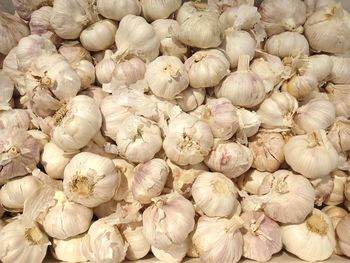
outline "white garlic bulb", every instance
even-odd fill
[[[237,184],[240,190],[243,190],[253,195],[258,195],[259,191],[259,188],[263,181],[265,177],[271,174],[272,173],[266,172],[262,172],[258,170],[254,169],[251,169],[239,177],[237,179]]]
[[[273,172],[278,170],[280,166],[284,161],[284,156],[283,149],[285,142],[283,136],[279,133],[266,133],[260,132],[249,140],[249,147],[254,157],[254,161],[252,166],[260,171],[264,171]]]
[[[174,244],[179,244],[186,240],[189,234],[194,229],[194,221],[195,211],[191,202],[176,192],[170,194],[161,196],[153,199],[154,204],[148,207],[143,213],[143,232],[146,239],[151,245],[157,248],[166,248]]]
[[[350,88],[349,90],[350,85],[348,84],[343,85],[339,84],[340,85],[336,85],[329,83],[326,87],[326,92],[327,90],[329,100],[335,105],[336,111],[336,115],[348,118],[350,117]]]
[[[331,56],[330,58],[332,59],[333,65],[330,77],[330,80],[335,84],[350,84],[350,58],[345,57]]]
[[[213,217],[230,217],[235,214],[239,214],[241,210],[240,205],[237,199],[238,192],[236,187],[232,181],[224,175],[220,173],[202,172],[196,179],[193,184],[191,193],[195,203],[198,207],[205,215]]]
[[[107,49],[105,52],[103,60],[102,60],[96,64],[95,71],[96,69],[96,77],[100,84],[101,83],[102,84],[111,82],[112,78],[112,74],[116,66],[116,64],[111,57],[113,54],[113,52],[112,51]]]
[[[139,1],[135,0],[97,0],[97,9],[100,14],[105,17],[111,19],[118,21],[122,20],[123,17],[129,14],[135,15],[139,15],[141,12],[141,7]]]
[[[188,46],[205,49],[206,48],[214,48],[220,45],[224,38],[224,28],[219,20],[219,16],[213,12],[195,12],[185,20],[183,22],[179,22],[180,26],[179,32],[177,32],[179,40]]]
[[[182,2],[181,0],[140,0],[140,4],[142,9],[142,16],[146,18],[146,20],[150,21],[154,21],[154,20],[167,18],[173,13],[181,6]]]
[[[245,108],[238,108],[237,111],[238,118],[239,120],[240,128],[238,132],[239,137],[242,133],[244,138],[249,137],[250,137],[257,133],[259,128],[261,124],[261,122],[256,112],[244,109]]]
[[[307,39],[302,34],[295,32],[282,32],[284,33],[277,34],[270,37],[266,42],[264,48],[269,54],[275,55],[281,58],[290,57],[296,57],[302,55],[309,55],[309,45]]]
[[[203,103],[205,99],[206,91],[205,89],[196,89],[189,87],[177,95],[176,101],[177,103],[183,111],[188,112],[194,110]]]
[[[339,246],[341,250],[343,253],[344,254],[349,257],[350,255],[350,245],[349,234],[350,216],[349,214],[341,220],[338,224],[336,228],[336,232],[339,239]]]
[[[338,162],[338,154],[336,150],[326,136],[325,131],[320,130],[304,135],[300,135],[290,138],[286,144],[283,149],[285,157],[286,162],[290,165],[293,170],[303,175],[308,178],[317,178],[325,176],[337,168]]]
[[[63,192],[57,191],[53,199],[54,204],[52,204],[48,210],[42,223],[44,229],[46,233],[50,236],[54,238],[61,239],[66,239],[77,235],[83,233],[89,229],[93,215],[93,213],[91,209],[79,204],[69,201]]]
[[[145,74],[145,78],[152,92],[157,96],[168,99],[173,99],[177,95],[188,87],[189,83],[189,77],[186,68],[180,59],[174,56],[160,56],[150,63],[147,67]],[[154,81],[154,78],[157,78],[157,82]]]
[[[4,111],[0,111],[0,128],[3,129],[9,129],[7,128],[15,129],[19,129],[28,130],[30,125],[31,125],[28,111],[24,109],[11,109]]]
[[[267,128],[288,128],[292,127],[294,115],[298,108],[298,103],[296,99],[287,92],[276,92],[262,102],[257,112],[262,124],[262,127]]]
[[[304,25],[305,31],[305,35],[307,38],[311,48],[317,52],[326,52],[338,54],[345,53],[349,52],[350,48],[350,44],[347,40],[350,34],[350,25],[347,18],[348,14],[343,8],[340,4],[333,5],[327,6],[316,11],[311,15],[308,18]]]
[[[10,101],[11,101],[13,95],[14,89],[14,84],[13,82],[7,74],[2,70],[0,70],[0,81],[1,85],[0,96],[0,110],[3,111],[11,109]]]
[[[299,100],[303,99],[311,94],[312,94],[313,91],[317,90],[318,85],[317,76],[312,73],[307,72],[299,71],[299,73],[293,76],[288,80],[283,83],[282,87],[282,91],[286,91],[287,92]]]
[[[168,158],[173,162],[180,165],[195,164],[202,162],[209,153],[213,145],[213,136],[209,125],[195,117],[187,114],[184,114],[170,121],[169,126],[169,130],[163,142],[163,148]]]
[[[77,236],[63,240],[57,239],[53,239],[52,242],[52,249],[51,249],[53,256],[57,259],[61,261],[72,262],[81,262],[89,260],[83,255],[82,250],[82,243],[84,235],[79,235]]]
[[[235,178],[239,176],[248,170],[252,166],[253,160],[253,154],[249,148],[238,143],[232,142],[216,142],[213,149],[204,161],[205,163],[211,170],[223,173],[230,178]]]
[[[332,190],[330,194],[325,203],[327,205],[339,205],[344,202],[344,187],[347,180],[348,175],[344,172],[340,170],[336,170],[330,175],[333,177],[334,185]]]
[[[334,123],[335,119],[335,107],[330,101],[322,99],[316,99],[311,100],[306,104],[298,108],[294,117],[293,122],[293,129],[297,134],[301,134],[310,133],[317,130],[326,129]]]
[[[176,20],[181,24],[189,17],[196,13],[198,13],[204,11],[209,11],[208,8],[208,3],[204,2],[190,1],[185,1],[177,11],[176,14]]]
[[[329,130],[327,136],[330,141],[334,147],[338,152],[346,152],[350,150],[350,142],[349,138],[350,132],[350,121],[347,119],[343,117],[340,117],[336,118],[334,123]]]
[[[65,168],[64,172],[63,185],[64,191],[68,198],[68,199],[88,207],[95,207],[105,202],[111,200],[120,183],[120,175],[113,163],[110,159],[92,153],[84,152],[74,156]]]
[[[139,16],[131,15],[127,15],[120,21],[118,29],[115,36],[115,42],[118,49],[114,56],[114,57],[118,58],[122,58],[128,55],[135,55],[147,61],[152,61],[157,57],[159,53],[159,49],[160,41],[157,36],[154,29],[151,25],[147,23],[145,19]],[[137,34],[132,32],[142,32]]]
[[[324,83],[329,77],[330,73],[331,74],[333,67],[334,69],[333,64],[332,57],[331,57],[327,55],[320,54],[322,55],[315,55],[308,57],[302,58],[301,61],[306,72],[312,74],[317,77],[318,82]]]
[[[203,216],[199,218],[197,226],[192,239],[195,248],[198,252],[200,257],[203,262],[230,262],[235,263],[239,261],[243,252],[243,238],[241,233],[239,230],[243,225],[243,220],[236,216],[230,219]],[[219,247],[218,244],[222,244]]]
[[[284,225],[281,227],[282,231],[282,241],[287,251],[306,261],[320,261],[328,259],[332,254],[335,247],[335,235],[330,217],[319,210],[314,209],[311,214],[307,217],[305,221],[299,224]]]
[[[104,50],[111,46],[114,42],[115,35],[117,30],[116,24],[112,20],[104,19],[106,20],[101,20],[91,25],[82,31],[80,35],[80,41],[83,47],[90,51],[99,51]]]
[[[0,190],[0,205],[6,210],[13,212],[21,212],[23,209],[24,203],[41,185],[40,180],[33,176],[29,175],[21,178],[16,178],[12,180],[7,182]]]
[[[217,97],[226,97],[231,101],[234,106],[240,106],[244,107],[249,108],[255,107],[263,101],[265,97],[265,89],[263,84],[261,80],[258,75],[250,71],[249,66],[249,61],[250,57],[247,55],[241,55],[239,58],[238,70],[234,72],[227,76],[220,86],[215,87],[215,93]]]
[[[90,61],[86,60],[82,60],[71,66],[75,69],[75,70],[79,76],[81,81],[81,87],[85,89],[91,86],[95,81],[95,68],[93,64]]]
[[[52,141],[64,151],[72,151],[77,150],[87,145],[92,138],[93,138],[100,128],[102,124],[102,118],[97,104],[94,99],[84,95],[78,95],[62,106],[55,114],[53,118],[55,125],[55,127],[52,132]]]
[[[160,195],[165,185],[169,172],[169,168],[164,160],[159,159],[155,158],[145,163],[139,165],[135,167],[134,172],[134,177],[132,185],[132,190],[134,198],[138,201],[143,204],[151,203],[151,199]]]
[[[246,4],[242,4],[237,7],[230,7],[226,8],[222,14],[221,14],[219,19],[226,29],[232,27],[237,30],[247,30],[253,29],[256,24],[260,22],[260,20],[261,16],[257,10],[257,7]]]
[[[47,32],[51,29],[50,20],[52,14],[53,8],[50,6],[43,6],[32,13],[30,17],[29,27],[30,27],[31,34],[34,34],[41,35]]]
[[[230,28],[225,31],[225,37],[220,47],[225,50],[227,56],[229,60],[231,68],[236,68],[239,63],[239,55],[249,55],[250,60],[254,58],[255,52],[256,42],[252,36],[248,32],[244,31],[237,31]]]
[[[4,263],[9,263],[16,262],[20,263],[31,262],[42,262],[46,254],[47,248],[50,244],[49,240],[46,234],[41,230],[36,222],[31,220],[25,216],[21,215],[18,218],[7,224],[0,230],[0,260]]]
[[[152,252],[155,257],[156,258],[162,262],[182,262],[186,254],[189,247],[189,240],[187,240],[181,243],[172,245],[169,247],[161,249],[152,246],[151,249]]]

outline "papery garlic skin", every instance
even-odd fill
[[[203,103],[205,99],[206,91],[205,89],[194,89],[190,87],[189,87],[176,96],[177,97],[176,101],[182,110],[186,112],[191,111],[195,109]]]
[[[328,175],[321,178],[318,178],[310,180],[310,181],[313,186],[315,190],[315,205],[320,206],[325,203],[328,199],[333,190],[334,186],[334,180],[332,176],[330,175]]]
[[[347,119],[343,117],[337,117],[334,122],[334,123],[330,128],[328,132],[327,137],[338,152],[346,152],[350,150],[350,142],[349,138],[350,132],[350,121]]]
[[[147,255],[150,250],[150,245],[144,236],[142,222],[132,222],[134,223],[125,224],[121,226],[120,230],[122,235],[128,244],[128,248],[126,254],[126,258],[129,260],[135,260],[140,259]]]
[[[12,110],[1,111],[0,114],[0,128],[2,129],[6,129],[10,128],[15,129],[19,129],[28,130],[31,124],[28,111],[23,109],[10,109]]]
[[[260,22],[261,15],[257,12],[257,7],[249,5],[243,3],[237,7],[230,7],[226,8],[222,14],[220,16],[220,20],[223,25],[224,25],[225,29],[232,27],[239,30],[247,30],[247,31],[253,28],[256,24]]]
[[[240,127],[238,133],[238,137],[242,136],[245,141],[247,137],[250,137],[257,133],[259,128],[261,124],[261,122],[256,112],[247,110],[243,108],[239,108],[238,110],[237,108],[237,113],[239,121]]]
[[[43,6],[32,13],[30,17],[29,27],[30,27],[31,34],[36,34],[41,35],[45,33],[50,30],[51,25],[50,24],[50,19],[52,14],[53,8],[50,6]]]
[[[73,65],[72,65],[75,70],[79,76],[81,81],[81,87],[85,89],[91,86],[95,81],[95,68],[93,64],[87,60],[81,60],[81,61]]]
[[[290,138],[284,147],[283,151],[284,151],[286,162],[291,166],[293,170],[303,175],[308,178],[317,178],[325,176],[337,168],[338,162],[338,154],[336,150],[326,136],[325,131],[321,130],[305,135],[300,135]]]
[[[120,175],[113,163],[110,159],[95,154],[84,152],[74,156],[65,168],[64,172],[63,185],[64,191],[68,198],[68,199],[88,207],[95,207],[111,199],[120,183]]]
[[[79,42],[78,44],[73,41],[73,42],[68,41],[67,43],[62,43],[58,50],[61,55],[65,57],[68,62],[72,65],[77,63],[81,61],[82,60],[88,60],[89,62],[93,62],[92,58],[89,51],[87,51]]]
[[[237,199],[237,188],[231,180],[221,173],[203,172],[196,179],[193,184],[191,193],[196,205],[203,211],[205,215],[213,217],[227,217],[232,216],[240,213],[240,207],[239,203]]]
[[[118,21],[119,21],[125,16],[129,14],[135,15],[139,15],[141,12],[141,7],[139,1],[135,0],[121,0],[123,1],[117,0],[97,0],[97,9],[100,14],[105,17],[111,19]]]
[[[343,117],[348,118],[350,117],[350,88],[349,90],[350,85],[346,84],[342,85],[343,84],[336,85],[329,83],[326,87],[326,92],[327,90],[329,100],[335,105],[336,111],[336,115],[339,116]]]
[[[188,18],[194,14],[197,13],[204,11],[209,11],[208,8],[208,3],[203,2],[189,1],[188,2],[184,2],[178,10],[177,9],[176,16],[176,20],[181,24]]]
[[[189,79],[189,83],[192,88],[202,88],[213,87],[219,84],[222,79],[230,72],[229,70],[230,64],[225,55],[221,51],[214,49],[206,50],[199,51],[195,53],[189,58],[184,63],[186,68],[188,72]]]
[[[330,77],[330,80],[335,84],[350,84],[350,58],[344,57],[331,56],[330,58],[332,59],[333,65]]]
[[[315,75],[317,78],[318,82],[324,83],[329,77],[332,71],[333,67],[333,61],[331,57],[327,55],[321,55],[323,54],[319,55],[313,55],[309,57],[301,59],[302,63],[304,63],[304,65],[306,72]]]
[[[146,20],[151,21],[157,20],[158,19],[167,18],[173,13],[181,6],[182,2],[181,0],[141,0],[140,3],[142,10],[142,16],[146,18]]]
[[[12,80],[7,76],[4,71],[0,70],[0,81],[1,85],[0,96],[0,110],[7,110],[11,109],[10,102],[10,101],[12,98],[14,90],[14,84]]]
[[[103,60],[97,63],[95,68],[96,72],[96,77],[98,81],[102,84],[111,82],[112,78],[112,74],[116,66],[116,64],[111,57],[113,54],[114,53],[110,50],[108,48],[105,52]]]
[[[188,240],[185,241],[181,243],[177,244],[176,244],[164,249],[159,249],[153,246],[152,245],[151,250],[153,254],[156,258],[162,262],[182,262],[183,259],[186,255],[188,248],[189,244]]]
[[[271,174],[272,173],[266,172],[261,172],[255,169],[251,169],[239,177],[237,179],[237,184],[240,190],[243,190],[249,193],[249,194],[258,195],[259,191],[259,188],[263,181],[265,177]]]
[[[336,228],[336,232],[339,239],[339,245],[341,250],[345,255],[349,257],[350,255],[350,247],[349,234],[350,216],[349,214],[341,220],[338,224]]]
[[[282,231],[282,240],[286,250],[303,260],[308,261],[320,261],[328,259],[332,254],[335,247],[335,235],[330,217],[319,210],[314,209],[311,214],[307,217],[305,221],[300,224],[285,225],[281,227]]]
[[[166,195],[164,195],[154,199],[154,203],[145,210],[143,214],[143,232],[146,239],[152,246],[162,249],[170,246],[173,244],[178,244],[186,240],[189,234],[194,229],[194,219],[195,211],[191,202],[177,193],[173,193]],[[177,230],[181,228],[181,232]],[[176,229],[173,227],[176,226]]]
[[[57,239],[53,239],[52,244],[52,248],[51,250],[55,258],[61,261],[72,262],[81,262],[89,260],[83,255],[82,250],[82,241],[84,236],[82,235],[78,235],[78,236],[63,240]]]

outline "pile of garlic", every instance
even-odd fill
[[[283,249],[305,261],[322,261],[334,254],[350,257],[350,29],[350,13],[332,0],[264,0],[257,9],[251,0],[211,0],[207,2],[171,0],[13,0],[17,14],[0,13],[0,262],[7,263],[42,262],[49,252],[59,261],[108,263],[142,259],[150,254],[163,262],[181,262],[185,257],[200,258],[202,262],[236,263],[242,258],[265,262]]]

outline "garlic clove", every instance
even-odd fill
[[[253,29],[256,24],[260,22],[261,15],[257,12],[257,7],[246,4],[242,4],[237,7],[230,7],[226,8],[222,14],[220,16],[220,21],[225,27],[225,29],[232,27],[238,30],[247,30]]]
[[[206,90],[204,89],[196,89],[189,87],[177,95],[176,101],[183,111],[188,112],[194,110],[204,102],[206,94]]]
[[[350,130],[349,131],[350,125],[350,121],[347,119],[343,117],[337,117],[335,120],[334,124],[330,127],[327,137],[331,142],[335,149],[339,152],[346,152],[350,150],[350,142],[348,138],[349,138]]]
[[[77,236],[63,240],[57,239],[53,239],[52,244],[51,251],[54,257],[59,260],[61,261],[74,262],[81,262],[89,260],[83,255],[82,250],[82,240],[83,242],[84,235],[79,235]]]
[[[72,66],[75,70],[79,76],[81,81],[81,86],[84,90],[85,89],[91,86],[95,81],[95,68],[93,64],[87,60],[82,60]]]
[[[237,179],[237,184],[240,190],[243,190],[253,195],[257,195],[259,191],[259,188],[263,181],[265,177],[271,174],[272,173],[266,172],[262,172],[258,170],[254,169],[250,169],[250,170],[243,174],[239,177]]]
[[[110,49],[105,50],[105,51],[103,60],[97,63],[96,66],[95,71],[96,69],[96,77],[100,84],[101,83],[102,84],[111,82],[112,78],[112,74],[116,66],[116,64],[111,57],[113,54],[113,53]]]
[[[339,205],[344,202],[344,188],[348,175],[344,172],[340,170],[335,170],[331,175],[334,179],[334,185],[329,197],[326,201],[325,204],[328,205]]]
[[[320,206],[322,206],[329,198],[333,190],[334,186],[334,180],[332,176],[328,175],[321,178],[318,178],[310,180],[310,181],[313,186],[315,190],[315,205]]]
[[[188,249],[188,240],[185,241],[179,244],[175,244],[170,247],[163,249],[159,249],[153,246],[151,248],[152,252],[156,258],[162,262],[182,262],[183,259],[186,255],[186,253]]]
[[[349,232],[350,215],[348,214],[347,216],[342,219],[341,220],[338,224],[336,228],[336,232],[338,236],[339,240],[339,245],[342,253],[349,257],[350,253],[350,249]]]

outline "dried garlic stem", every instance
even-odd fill
[[[35,226],[34,227],[26,229],[25,232],[25,237],[32,245],[36,245],[40,244],[43,237],[43,235],[39,228]]]
[[[316,233],[322,236],[327,235],[328,231],[328,227],[327,223],[320,215],[314,214],[310,216],[309,216],[306,221],[306,225],[309,231]]]

